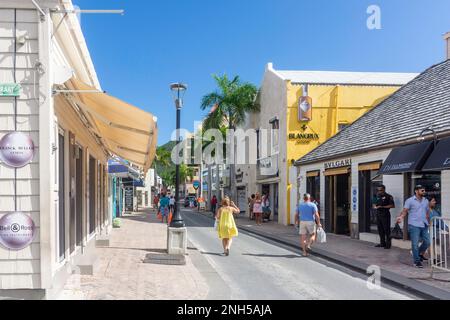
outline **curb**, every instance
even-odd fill
[[[416,295],[427,299],[438,300],[450,300],[450,292],[425,284],[413,279],[408,278],[386,270],[381,268],[381,279],[385,282],[402,289],[406,289]],[[320,257],[351,269],[362,273],[367,274],[367,269],[370,265],[360,262],[356,260],[347,258],[344,256],[332,253],[321,249],[315,248],[310,254]],[[241,229],[253,234],[258,235],[276,242],[298,249],[298,245],[295,245],[289,242],[259,231],[258,232],[246,227],[238,226]]]
[[[450,300],[450,292],[444,290],[433,286],[422,283],[414,279],[411,279],[381,268],[381,277],[382,281],[401,289],[410,291],[409,292],[426,299],[437,300]],[[315,248],[311,253],[313,255],[335,263],[361,273],[367,274],[367,270],[370,265],[358,261],[353,259],[350,259],[344,256],[332,253],[322,249]],[[293,248],[299,249],[298,245],[263,232],[254,230],[250,228],[238,225],[237,226],[238,228],[252,234],[260,236]],[[207,217],[213,219],[213,218],[203,213],[202,214]]]

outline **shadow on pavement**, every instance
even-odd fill
[[[279,255],[261,254],[253,254],[245,253],[247,254],[242,254],[246,256],[264,257],[284,258],[288,258],[292,259],[297,258],[304,258],[303,256],[297,255]]]
[[[223,256],[223,253],[211,252],[204,252],[202,251],[200,252],[201,254],[210,255]]]

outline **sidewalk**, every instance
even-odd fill
[[[331,260],[341,265],[364,272],[365,273],[368,267],[373,265],[381,267],[381,276],[383,280],[409,289],[422,294],[429,298],[442,299],[450,299],[450,273],[442,274],[436,274],[434,277],[441,280],[430,279],[430,269],[426,263],[424,269],[417,269],[412,266],[412,258],[409,250],[392,247],[389,251],[382,248],[375,248],[373,243],[352,239],[349,237],[331,234],[327,234],[327,243],[313,245],[312,254]],[[254,221],[242,214],[236,220],[236,225],[241,229],[296,248],[300,248],[300,241],[298,232],[294,226],[285,226],[272,221],[264,223],[262,226],[256,226]],[[212,217],[211,211],[204,214],[206,214]]]
[[[190,255],[186,256],[186,265],[163,265],[143,263],[148,253],[165,254],[167,245],[166,240],[167,226],[156,219],[155,211],[150,210],[121,217],[121,228],[113,229],[110,238],[110,247],[97,247],[98,263],[93,276],[86,276],[72,275],[67,284],[60,299],[106,300],[147,300],[151,299],[164,300],[189,300],[206,299],[209,289],[204,279],[192,262]],[[187,251],[192,254],[192,249]]]

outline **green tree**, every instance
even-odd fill
[[[258,91],[255,85],[245,82],[241,82],[238,75],[231,80],[225,75],[221,76],[213,75],[217,87],[216,91],[207,94],[202,98],[201,109],[204,110],[210,108],[210,111],[204,120],[203,125],[204,130],[213,129],[223,129],[224,127],[230,129],[235,129],[240,125],[244,123],[246,114],[252,112],[260,112],[260,106],[256,101]],[[234,191],[232,187],[234,180],[235,167],[234,163],[230,163],[230,197],[235,200]]]

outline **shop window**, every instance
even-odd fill
[[[412,180],[411,190],[412,189],[411,195],[415,194],[414,193],[414,186],[421,185],[425,187],[426,193],[426,197],[430,200],[433,196],[437,201],[437,205],[436,209],[441,213],[441,173],[432,173],[430,174],[414,174],[411,176]]]
[[[309,193],[311,195],[312,199],[311,198],[312,201],[317,203],[318,206],[320,206],[320,175],[316,176],[307,178],[307,193]]]
[[[275,118],[276,119],[271,120],[272,129],[271,132],[271,154],[273,155],[278,153],[279,151],[279,120]]]

